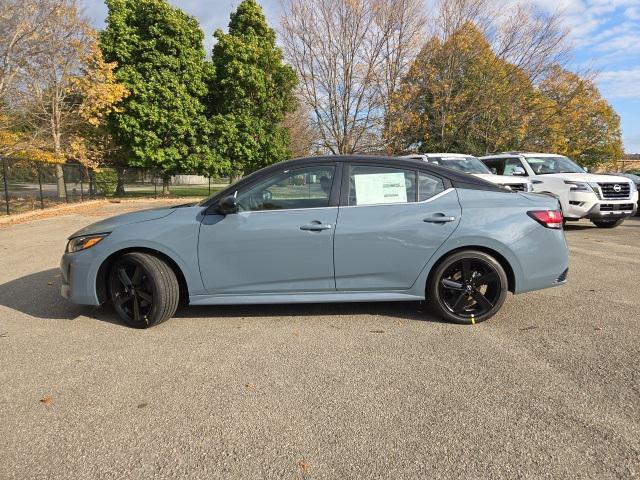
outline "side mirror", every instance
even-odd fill
[[[515,176],[526,176],[526,172],[525,172],[524,168],[517,166],[513,168],[512,175]]]
[[[589,173],[589,169],[586,167],[583,168],[583,169],[585,173]]]
[[[237,213],[238,209],[237,200],[235,196],[227,196],[220,200],[217,207],[218,212],[225,215],[230,214]]]

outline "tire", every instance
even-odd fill
[[[591,220],[593,224],[599,228],[612,228],[616,227],[620,225],[624,222],[624,219],[608,219],[606,220]]]
[[[136,328],[147,328],[160,323],[172,317],[175,313],[179,304],[180,292],[179,286],[175,273],[164,261],[159,258],[149,254],[138,252],[132,252],[124,255],[117,259],[110,270],[109,279],[109,292],[115,310],[123,322],[129,326]]]
[[[453,254],[445,258],[432,272],[429,278],[426,295],[432,311],[447,321],[459,324],[473,324],[482,322],[490,318],[498,312],[505,301],[508,290],[508,280],[504,269],[496,259],[484,252],[472,250],[465,250]]]

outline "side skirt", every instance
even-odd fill
[[[268,293],[249,295],[202,295],[190,296],[189,301],[189,305],[226,305],[249,304],[279,304],[302,303],[326,303],[359,302],[398,301],[420,301],[425,299],[425,297],[404,292],[307,292],[309,293],[287,294],[272,294]]]

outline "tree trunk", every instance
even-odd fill
[[[60,200],[66,198],[64,175],[63,168],[61,164],[56,164],[55,168],[55,172],[57,181],[57,196]]]
[[[125,191],[125,181],[124,177],[125,169],[124,167],[116,167],[117,179],[117,183],[115,193],[116,196],[124,196],[126,192]]]
[[[243,178],[243,172],[235,172],[230,174],[230,184],[233,184]]]
[[[163,181],[162,188],[162,195],[169,195],[170,193],[170,177],[166,176],[163,176],[162,181]]]

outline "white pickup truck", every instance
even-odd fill
[[[425,154],[417,154],[407,155],[404,157],[420,160],[467,173],[481,178],[492,183],[499,185],[510,190],[524,192],[529,192],[533,191],[532,184],[525,178],[521,178],[509,176],[496,175],[480,161],[475,157],[470,155],[454,153],[429,153]]]
[[[615,176],[591,174],[565,156],[553,154],[516,152],[506,152],[498,154],[480,157],[480,161],[494,171],[502,175],[529,179],[532,183],[534,192],[547,193],[559,199],[565,220],[574,221],[584,218],[588,219],[597,226],[603,228],[610,228],[620,225],[626,218],[635,214],[638,200],[638,192],[634,183],[627,178]]]

